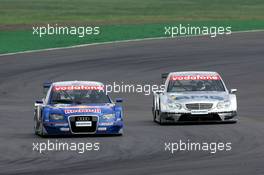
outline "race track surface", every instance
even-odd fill
[[[179,174],[213,175],[234,174],[244,175],[255,174],[264,174],[263,164],[264,160],[264,128],[263,111],[264,97],[263,93],[264,85],[263,81],[264,71],[264,32],[242,33],[229,36],[212,38],[208,37],[197,37],[156,40],[101,45],[59,50],[14,55],[0,57],[0,156],[0,174],[50,174],[114,174],[118,175],[151,174],[162,174],[166,175]],[[68,151],[39,153],[32,150],[32,142],[46,142],[47,138],[39,138],[33,134],[33,102],[42,97],[42,83],[47,80],[95,80],[110,83],[114,81],[121,82],[143,84],[152,84],[159,83],[161,73],[173,71],[183,71],[186,70],[210,70],[219,72],[229,88],[238,88],[239,122],[235,124],[222,124],[178,125],[160,126],[152,122],[151,108],[152,102],[152,96],[131,93],[121,94],[113,94],[112,97],[120,97],[124,98],[125,116],[125,134],[121,137],[90,137],[48,138],[54,141],[57,139],[64,142],[100,142],[100,152],[87,152],[83,154]],[[189,139],[194,142],[232,142],[232,150],[227,152],[218,152],[214,154],[207,152],[179,152],[172,154],[164,151],[164,142],[176,142]]]

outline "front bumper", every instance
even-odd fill
[[[96,131],[94,132],[76,133],[72,132],[70,125],[66,122],[47,122],[43,123],[44,128],[47,135],[68,135],[85,134],[89,135],[96,134],[122,134],[123,130],[123,122],[121,121],[117,121],[113,122],[98,122],[98,123],[96,127]]]
[[[232,123],[237,121],[238,120],[234,117],[237,116],[237,112],[235,111],[225,111],[223,112],[213,112],[206,114],[199,115],[195,115],[190,113],[179,113],[165,112],[161,113],[161,115],[160,116],[163,121],[170,122],[184,123],[189,122],[221,122],[225,123],[232,122]]]

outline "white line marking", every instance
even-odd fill
[[[2,56],[7,56],[19,54],[31,53],[40,52],[50,51],[57,50],[69,49],[73,48],[77,48],[89,46],[100,45],[110,44],[117,43],[123,43],[132,42],[143,41],[154,40],[169,39],[173,39],[185,37],[194,37],[207,36],[205,35],[188,35],[186,36],[168,37],[160,37],[146,38],[140,39],[122,40],[117,41],[101,42],[95,43],[83,44],[70,46],[62,47],[50,48],[44,49],[32,50],[16,52],[12,53],[0,54],[0,58]],[[247,33],[260,32],[264,32],[264,29],[260,29],[258,30],[237,31],[231,33],[233,34],[240,33]]]

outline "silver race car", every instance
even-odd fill
[[[165,83],[165,87],[164,91],[159,91],[154,93],[152,112],[153,112],[153,120],[161,124],[173,122],[208,122],[235,122],[238,120],[234,118],[237,114],[237,101],[235,93],[238,89],[232,89],[228,91],[221,77],[218,73],[214,72],[195,72],[189,71],[187,72],[175,72],[164,74],[162,74],[163,83]]]

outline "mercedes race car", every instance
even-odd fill
[[[34,126],[35,134],[42,136],[55,135],[91,134],[107,134],[122,135],[123,131],[123,109],[119,104],[123,99],[117,98],[115,104],[104,91],[104,86],[101,82],[85,81],[63,81],[65,82],[44,83],[45,98],[40,101],[36,101],[35,105]]]
[[[165,83],[164,91],[160,91],[154,92],[153,105],[152,109],[153,117],[154,121],[160,124],[175,122],[181,123],[190,122],[235,122],[238,120],[234,118],[237,114],[237,101],[235,93],[238,89],[232,89],[228,91],[221,77],[218,73],[214,72],[195,72],[189,71],[187,72],[174,72],[170,73],[162,74],[163,83]]]

